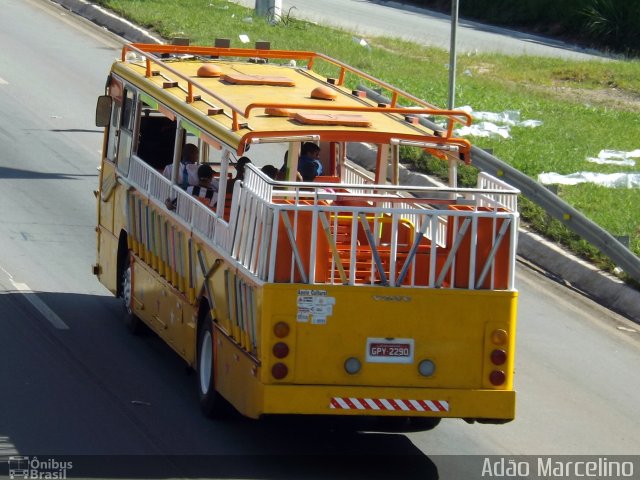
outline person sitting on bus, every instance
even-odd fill
[[[263,173],[273,180],[277,180],[279,174],[279,170],[274,166],[270,164],[269,164],[262,166],[261,170]]]
[[[307,182],[313,182],[318,175],[316,165],[310,162],[303,165],[301,169],[299,167],[299,172],[302,178],[302,181]]]
[[[288,171],[288,151],[285,151],[284,155],[283,164],[278,173],[276,180],[283,181],[288,181],[287,175]],[[296,171],[296,181],[302,181],[302,177],[299,171]]]
[[[190,185],[199,185],[198,172],[198,166],[199,150],[197,146],[193,144],[185,144],[182,153],[180,164],[180,170],[177,182],[182,188],[186,188]],[[173,164],[169,163],[163,170],[163,175],[170,180],[172,177],[172,170]]]
[[[252,163],[248,157],[243,156],[238,159],[235,165],[236,172],[236,176],[227,182],[227,193],[233,192],[234,185],[238,181],[243,181],[244,179],[245,167],[247,163]]]
[[[195,186],[191,185],[186,188],[187,193],[197,198],[210,207],[215,207],[218,195],[218,181],[213,178],[214,172],[211,166],[206,164],[204,164],[199,166],[197,173],[199,181],[198,185]]]
[[[303,171],[306,167],[306,165],[313,165],[316,169],[315,176],[322,175],[323,169],[319,159],[320,153],[320,147],[312,142],[305,142],[301,148],[301,154],[298,161],[298,171],[304,176]]]

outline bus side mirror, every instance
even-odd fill
[[[111,116],[112,102],[112,98],[107,95],[103,95],[98,98],[96,109],[96,117],[95,121],[97,127],[105,127],[109,126]]]

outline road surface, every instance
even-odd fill
[[[438,12],[405,5],[399,2],[367,0],[282,0],[283,15],[340,28],[353,32],[365,38],[369,36],[389,36],[449,50],[451,29],[450,16]],[[510,55],[521,55],[544,56],[578,60],[605,58],[603,54],[552,39],[498,27],[486,25],[460,18],[457,33],[457,48],[459,53],[500,53]],[[234,2],[253,9],[256,0],[231,0]]]

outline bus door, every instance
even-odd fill
[[[106,287],[116,293],[118,280],[116,256],[120,225],[116,225],[116,214],[119,210],[118,206],[124,199],[124,193],[117,190],[117,177],[119,169],[125,176],[128,171],[128,167],[131,144],[135,105],[135,92],[130,90],[125,93],[124,85],[122,81],[112,76],[109,88],[109,92],[111,99],[111,112],[101,165],[100,180],[100,188],[98,202],[98,255],[101,267],[98,273],[100,279]],[[121,142],[122,134],[128,128],[128,136],[125,132],[125,141]],[[123,105],[126,105],[126,118],[123,112]]]
[[[136,121],[136,91],[126,86],[123,95],[123,103],[118,137],[117,158],[117,168],[124,176],[128,175],[129,169],[130,158],[134,141],[134,132]]]
[[[123,177],[128,174],[130,158],[133,144],[133,133],[136,120],[136,94],[134,90],[127,88],[122,91],[112,86],[111,90],[115,92],[115,96],[112,92],[113,101],[111,119],[107,140],[106,152],[104,156],[106,160],[101,164],[101,202],[99,223],[107,230],[115,234],[114,215],[116,200],[113,195],[116,185],[116,168]]]
[[[109,92],[111,99],[111,115],[109,123],[105,147],[102,158],[101,169],[101,178],[99,207],[99,224],[108,231],[113,232],[114,211],[112,197],[116,184],[116,176],[115,172],[116,168],[119,131],[122,108],[123,92],[123,85],[121,81],[112,76],[109,87]]]

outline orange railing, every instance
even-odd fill
[[[193,89],[198,89],[230,109],[232,114],[232,129],[236,132],[240,127],[239,115],[248,118],[252,109],[276,106],[280,108],[393,113],[410,115],[423,114],[445,116],[448,120],[448,126],[445,138],[451,137],[454,123],[469,125],[472,118],[465,112],[453,110],[443,110],[368,74],[325,55],[313,52],[303,51],[251,49],[153,44],[128,44],[122,48],[122,61],[127,62],[127,52],[136,52],[144,57],[146,66],[146,77],[153,76],[152,64],[158,64],[187,83],[187,102],[191,103],[197,98]],[[342,87],[347,72],[351,73],[391,92],[391,102],[389,106],[375,107],[324,106],[300,104],[277,104],[255,103],[247,106],[244,110],[211,91],[197,81],[183,74],[154,54],[185,54],[210,57],[237,57],[278,59],[285,60],[301,60],[307,62],[307,69],[312,70],[316,58],[338,67],[340,71],[339,78],[332,83]],[[425,108],[398,107],[398,101],[401,97]]]

